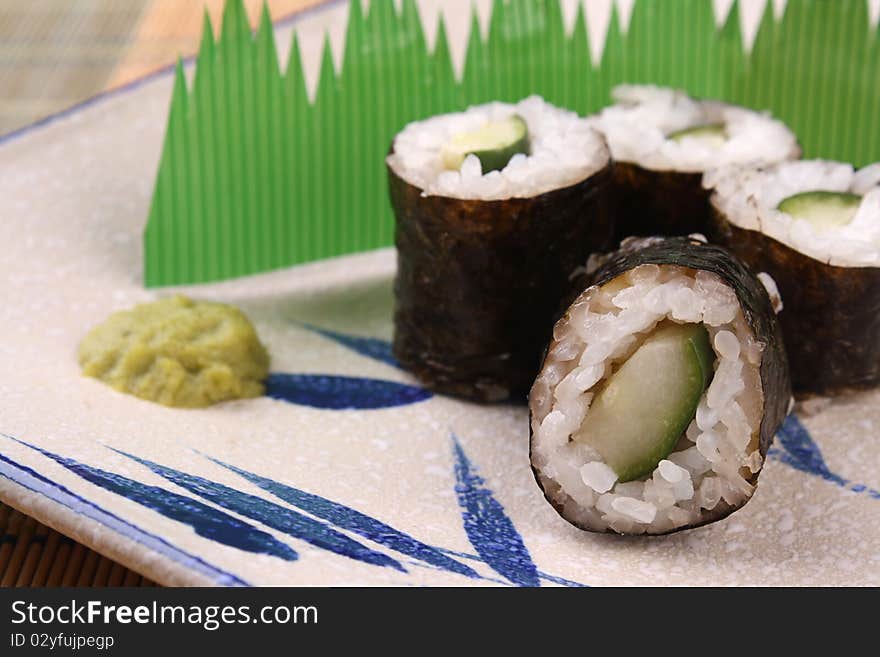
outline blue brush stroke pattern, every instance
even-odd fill
[[[818,446],[813,440],[808,431],[794,414],[789,414],[776,434],[783,449],[770,449],[769,455],[778,458],[784,463],[798,470],[821,478],[856,493],[864,493],[875,499],[880,499],[880,492],[863,484],[853,483],[838,474],[834,473],[826,464]]]
[[[543,580],[563,586],[575,588],[587,588],[591,587],[588,585],[540,571],[538,571],[538,577]],[[449,555],[456,556],[461,558],[485,563],[479,555],[471,554],[444,548],[437,548],[442,552]]]
[[[266,393],[269,397],[315,408],[337,410],[353,409],[358,410],[368,410],[398,407],[423,401],[432,397],[432,393],[419,387],[401,383],[377,379],[336,375],[316,374],[296,374],[272,373],[266,381]]]
[[[324,523],[264,499],[207,479],[170,468],[116,449],[110,449],[147,467],[156,474],[193,493],[228,510],[256,521],[288,535],[305,541],[315,546],[352,559],[375,565],[391,567],[405,573],[405,568],[393,558],[369,548],[330,527]]]
[[[472,578],[501,583],[505,582],[484,576],[449,556],[486,563],[516,585],[536,585],[534,575],[541,580],[571,587],[582,587],[586,585],[535,570],[533,565],[514,571],[500,561],[510,561],[510,555],[490,561],[479,555],[458,552],[425,544],[394,528],[365,514],[333,501],[246,471],[207,456],[209,460],[236,473],[267,491],[309,513],[415,559],[412,564],[445,570]],[[173,546],[160,538],[147,533],[36,473],[14,463],[0,455],[0,474],[65,506],[151,548],[191,569],[213,578],[216,584],[247,586],[247,582]],[[342,538],[346,547],[356,546],[373,556],[361,560],[381,566],[389,566],[407,572],[398,562],[378,552],[374,552],[319,522],[267,501],[220,484],[166,467],[110,447],[114,451],[148,467],[155,473],[230,510],[283,531],[291,529],[278,520],[278,514],[292,514],[313,528],[318,527]],[[141,500],[144,491],[159,491],[159,500],[183,500],[187,507],[225,515],[194,500],[82,464],[6,435],[1,434],[48,457],[93,483],[118,494],[119,488],[135,490],[134,497],[125,490],[123,495],[178,521],[176,514],[170,516],[155,504],[157,499]],[[524,546],[498,503],[491,500],[498,507],[491,512],[501,514],[515,536],[512,544],[515,561],[521,561],[524,553],[529,564],[530,560]],[[314,537],[287,532],[326,549],[339,553],[334,547],[312,541]],[[467,515],[462,512],[469,538],[485,546],[487,542],[468,531]],[[201,535],[224,544],[224,541],[187,522]],[[5,462],[27,472],[22,476],[11,475]],[[483,481],[473,473],[467,476],[479,488]],[[47,487],[57,489],[59,493],[45,492]],[[252,527],[249,531],[269,536]],[[474,470],[468,462],[467,471]]]
[[[290,562],[299,557],[295,551],[269,534],[228,514],[193,499],[156,486],[147,485],[115,473],[105,471],[56,454],[14,438],[15,442],[25,445],[51,459],[93,484],[131,500],[176,521],[189,525],[198,535],[222,544],[248,552],[275,556]]]
[[[88,518],[133,541],[160,554],[178,564],[208,578],[220,586],[251,586],[246,581],[205,561],[201,558],[184,551],[169,543],[160,537],[145,531],[64,487],[51,481],[35,471],[0,455],[0,475],[33,492],[41,495],[69,509],[77,515]],[[16,440],[5,434],[0,434],[8,438]]]
[[[580,583],[560,577],[548,574],[543,572],[539,572],[538,575],[541,579],[561,586],[573,588],[587,588],[590,586]]]
[[[286,502],[346,530],[350,531],[405,555],[439,568],[473,578],[480,578],[479,574],[470,567],[451,558],[438,549],[415,539],[403,532],[356,510],[325,498],[241,469],[208,456],[211,461],[234,472],[259,487]]]
[[[538,572],[520,535],[500,504],[478,475],[465,454],[456,436],[452,434],[453,448],[455,460],[456,491],[467,537],[479,555],[491,568],[518,586],[540,586]]]
[[[342,333],[303,323],[304,327],[329,339],[359,354],[387,364],[397,368],[402,368],[393,355],[390,342],[378,338],[366,337]]]

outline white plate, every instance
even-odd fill
[[[789,420],[763,472],[756,495],[744,509],[716,525],[663,538],[624,538],[586,534],[564,523],[544,500],[529,471],[526,409],[512,406],[483,407],[428,394],[386,357],[391,331],[393,251],[384,250],[188,290],[193,296],[237,303],[253,318],[273,357],[273,372],[290,375],[296,403],[266,398],[230,403],[203,410],[173,410],[123,395],[80,376],[74,353],[81,335],[111,312],[157,296],[141,286],[141,238],[163,135],[172,78],[163,73],[0,143],[0,433],[0,499],[163,584],[616,585],[880,585],[880,392],[850,397],[809,418]],[[320,408],[334,403],[361,408]]]

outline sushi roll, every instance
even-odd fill
[[[713,214],[709,231],[715,241],[725,245],[756,271],[767,271],[778,284],[785,306],[779,315],[791,366],[793,388],[799,398],[834,395],[848,390],[873,387],[880,383],[880,162],[856,171],[849,163],[815,160],[784,163],[757,169],[720,170],[707,173],[704,182],[711,195]]]
[[[397,273],[394,285],[395,299],[393,354],[429,389],[477,401],[494,402],[515,398],[524,400],[540,364],[540,358],[560,302],[570,284],[570,276],[592,252],[607,250],[612,236],[611,219],[605,208],[611,169],[610,155],[602,137],[577,115],[532,96],[516,104],[491,103],[409,124],[394,140],[387,161],[390,195],[396,221]]]
[[[603,110],[595,120],[595,126],[604,134],[615,162],[614,179],[617,240],[633,235],[686,235],[697,232],[704,233],[709,214],[708,193],[700,186],[703,172],[714,167],[731,164],[763,164],[798,158],[801,152],[796,137],[788,127],[764,113],[712,100],[697,100],[676,89],[637,85],[622,85],[613,89],[612,96],[616,104]]]
[[[556,324],[545,360],[530,394],[531,464],[537,481],[549,502],[565,520],[588,531],[628,534],[664,534],[717,521],[743,506],[752,496],[769,446],[792,401],[786,359],[771,299],[762,282],[726,250],[693,238],[631,238],[590,276],[590,285],[579,295]]]

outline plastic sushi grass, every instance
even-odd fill
[[[608,104],[611,87],[622,82],[651,82],[772,112],[792,127],[803,143],[805,157],[822,157],[861,164],[876,161],[880,126],[877,116],[880,70],[877,0],[812,1],[637,0],[633,1],[481,0],[468,23],[471,4],[466,0],[443,2],[444,17],[436,18],[436,3],[410,1],[374,0],[366,16],[359,0],[339,5],[342,53],[335,62],[328,40],[314,62],[318,67],[316,86],[308,90],[299,42],[274,37],[267,14],[253,37],[239,0],[231,0],[217,33],[206,23],[194,81],[189,87],[178,70],[145,240],[145,283],[150,286],[212,281],[392,244],[393,228],[383,161],[392,138],[407,122],[493,100],[516,101],[535,92],[550,102],[586,114]],[[281,69],[277,48],[290,49]]]
[[[269,397],[196,410],[170,409],[119,394],[79,375],[74,347],[86,330],[111,312],[160,295],[143,287],[142,231],[150,203],[175,76],[168,71],[0,142],[0,194],[0,236],[0,269],[0,326],[0,499],[162,584],[628,585],[879,584],[880,475],[877,470],[880,392],[848,397],[809,417],[790,418],[780,433],[753,500],[728,520],[667,538],[634,540],[584,534],[565,523],[543,499],[529,469],[526,410],[516,406],[480,407],[429,394],[395,365],[389,351],[394,253],[386,249],[184,290],[193,296],[237,303],[253,318],[274,359]],[[291,25],[276,29],[277,42],[290,42]],[[637,3],[629,28],[635,29],[640,9]]]

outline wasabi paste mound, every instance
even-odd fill
[[[117,390],[168,406],[179,407],[203,407],[226,400],[261,396],[265,390],[262,381],[268,376],[269,356],[248,319],[239,309],[225,304],[195,301],[183,296],[175,296],[115,313],[87,334],[79,345],[78,359],[84,374],[99,379]]]

